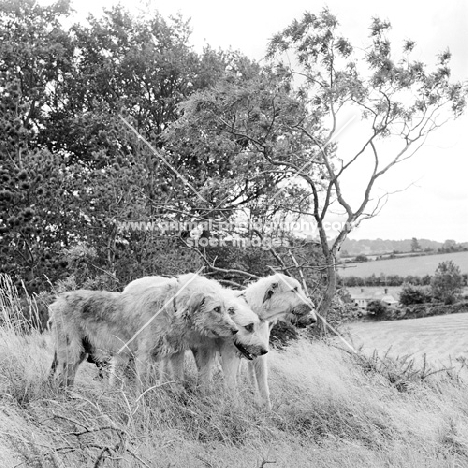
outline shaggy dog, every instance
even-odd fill
[[[248,305],[242,293],[228,289],[222,288],[222,295],[228,311],[239,330],[234,339],[211,339],[207,336],[199,343],[195,343],[191,346],[199,371],[199,381],[205,386],[209,383],[211,376],[212,361],[217,351],[222,352],[226,348],[223,354],[227,355],[232,349],[234,353],[236,350],[249,359],[265,354],[268,350],[268,341],[263,334],[259,333],[261,329],[261,321]],[[182,275],[177,278],[153,277],[145,277],[133,281],[124,289],[124,293],[141,294],[145,289],[156,285],[169,284],[177,280],[183,283],[189,275]],[[183,372],[184,352],[175,353],[168,359],[163,360],[161,367],[161,377],[166,380],[169,376],[169,364],[172,369],[173,377],[178,380],[182,380],[184,376]],[[232,376],[232,372],[226,374]],[[205,279],[205,281],[214,281]],[[220,289],[222,287],[217,283]]]
[[[316,317],[310,301],[304,293],[299,282],[295,279],[281,274],[277,274],[269,277],[262,278],[247,287],[243,293],[248,304],[261,320],[257,332],[263,339],[265,343],[269,343],[270,330],[276,321],[296,317],[302,317],[309,314],[311,322],[316,322]],[[256,356],[252,359],[244,355],[248,360],[248,372],[250,380],[259,392],[261,404],[271,409],[270,393],[267,378],[268,369],[267,364],[267,355]],[[237,388],[237,377],[239,370],[242,356],[232,345],[232,340],[224,339],[218,339],[222,366],[228,388],[233,390]],[[208,349],[202,359],[196,361],[202,368],[198,370],[201,375],[210,375],[210,371],[203,367],[211,367],[214,358],[212,350]]]
[[[252,284],[243,292],[230,291],[239,299],[245,299],[248,305],[260,318],[260,322],[251,322],[246,329],[239,319],[233,318],[240,330],[234,340],[227,338],[219,338],[215,340],[206,339],[199,346],[192,346],[202,385],[206,387],[211,376],[211,370],[218,350],[227,388],[231,390],[237,390],[237,378],[239,371],[242,357],[248,358],[248,374],[251,381],[260,394],[260,403],[271,409],[270,395],[267,377],[268,371],[266,355],[271,327],[279,320],[308,316],[311,323],[316,322],[316,317],[311,302],[306,296],[300,284],[296,279],[280,274],[262,278]],[[156,282],[167,282],[169,278],[153,277],[149,277],[136,280],[127,286],[126,290],[148,287]],[[245,345],[241,338],[243,331],[254,340],[262,343],[263,348],[261,352],[249,352],[251,348]],[[172,356],[170,362],[176,370],[178,379],[183,378],[183,352]],[[235,345],[240,343],[244,344],[244,350]]]
[[[80,290],[62,294],[51,307],[53,312],[53,328],[57,340],[56,347],[56,354],[52,368],[54,372],[58,369],[61,384],[72,385],[78,367],[90,352],[99,359],[105,359],[109,354],[113,356],[114,370],[117,365],[127,366],[131,357],[135,356],[137,377],[141,377],[146,370],[147,363],[153,358],[157,359],[177,353],[201,342],[204,337],[228,336],[237,333],[238,329],[230,317],[218,289],[200,280],[195,274],[181,281],[172,281],[167,284],[146,288],[143,293],[139,294]]]

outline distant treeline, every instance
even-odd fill
[[[343,277],[339,277],[339,284],[346,287],[385,286],[401,286],[405,283],[420,286],[430,285],[432,276],[428,275],[422,276],[400,276],[396,275],[382,276],[373,275],[368,277],[355,277],[357,276]],[[463,286],[468,286],[468,274],[463,274]]]

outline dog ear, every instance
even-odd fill
[[[188,306],[189,311],[192,313],[201,308],[203,305],[205,301],[205,295],[201,292],[196,292],[198,293],[193,293],[190,297],[189,301]]]
[[[271,284],[266,291],[263,298],[263,304],[266,300],[270,299],[278,287],[278,283],[276,282],[272,283]]]

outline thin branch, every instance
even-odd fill
[[[254,278],[259,279],[260,277],[251,273],[246,272],[241,270],[233,269],[226,269],[217,267],[212,263],[209,260],[198,248],[189,245],[184,239],[180,238],[180,239],[185,245],[189,249],[195,251],[209,268],[217,272],[229,274],[236,274],[249,277],[247,278]]]
[[[299,272],[303,286],[304,291],[307,297],[309,297],[307,284],[304,275],[303,270],[299,265],[291,250],[288,251],[291,258],[296,267]]]

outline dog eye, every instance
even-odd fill
[[[254,329],[254,323],[251,323],[247,325],[246,324],[245,328],[248,332],[252,333]]]
[[[214,308],[213,311],[217,313],[219,313],[221,310],[222,309],[218,306]]]
[[[298,292],[298,286],[296,286],[293,291],[296,292]]]
[[[231,316],[232,315],[236,312],[235,311],[234,307],[230,307],[229,309],[228,307],[228,312]]]

